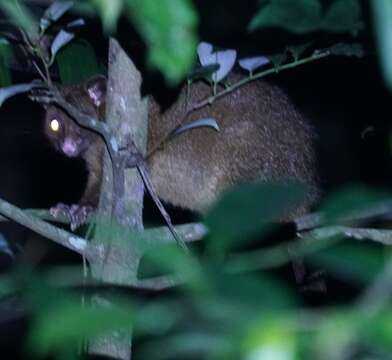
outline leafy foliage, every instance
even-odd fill
[[[56,56],[56,60],[59,70],[60,79],[63,84],[77,83],[93,76],[100,72],[100,71],[95,52],[91,45],[86,42],[73,42],[61,50]]]
[[[387,192],[382,192],[384,191],[370,189],[361,185],[352,185],[348,187],[338,190],[328,198],[324,200],[321,206],[327,218],[332,222],[357,213],[359,213],[375,207],[378,205],[382,204],[390,199]]]
[[[61,30],[56,36],[53,41],[51,45],[51,62],[53,62],[56,55],[60,49],[70,43],[74,37],[74,34],[71,33],[63,30]]]
[[[163,71],[167,80],[172,84],[177,83],[188,72],[194,61],[197,39],[196,35],[197,17],[190,0],[163,0],[158,2],[154,0],[127,0],[127,10],[130,17],[148,45],[150,50],[149,57],[149,63],[153,66]]]
[[[287,215],[299,204],[304,200],[304,196],[306,192],[304,187],[298,184],[286,184],[272,183],[270,184],[260,184],[244,185],[233,191],[226,194],[208,213],[206,217],[206,223],[210,229],[211,233],[211,239],[210,246],[214,248],[225,247],[235,243],[244,243],[244,240],[248,239],[266,230],[271,226],[271,222]]]
[[[4,39],[0,39],[0,87],[5,87],[11,85],[12,81],[11,77],[10,68],[9,68],[13,58],[13,51],[11,46],[8,41]]]
[[[113,0],[109,1],[103,0],[92,0],[92,2],[97,8],[102,20],[103,26],[106,31],[110,32],[114,31],[119,17],[123,9],[124,4],[124,0]]]
[[[292,32],[300,34],[321,30],[336,32],[350,32],[355,33],[362,27],[360,5],[358,0],[336,0],[330,5],[325,13],[323,12],[321,0],[300,0],[296,1],[284,0],[267,0],[262,2],[259,10],[252,20],[249,26],[250,30],[254,30],[267,27],[279,27]]]
[[[314,254],[308,258],[308,261],[323,269],[327,269],[329,273],[336,275],[339,278],[356,285],[366,284],[374,280],[375,275],[379,273],[385,264],[385,258],[381,248],[372,247],[367,244],[356,244],[341,244],[337,246],[329,248]]]
[[[51,24],[57,21],[73,6],[73,2],[71,1],[55,1],[50,5],[44,13],[41,19],[40,20],[40,29],[41,33],[45,32]]]
[[[0,1],[0,8],[4,13],[8,15],[9,18],[23,29],[33,38],[37,38],[38,34],[38,27],[36,21],[32,15],[28,10],[24,4],[17,0],[11,0],[7,1]]]
[[[380,56],[381,65],[385,80],[389,88],[392,89],[392,40],[391,36],[392,28],[392,4],[389,0],[372,1],[373,11],[375,21],[377,41],[378,41]]]
[[[131,331],[131,327],[133,323],[132,316],[132,306],[124,304],[118,304],[110,308],[105,309],[90,307],[84,307],[81,303],[79,299],[73,299],[66,296],[62,300],[53,302],[43,311],[38,311],[37,315],[34,321],[29,342],[30,349],[35,353],[42,355],[58,352],[66,352],[68,348],[87,338],[92,338],[97,335],[110,331]]]

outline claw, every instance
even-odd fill
[[[91,214],[94,212],[94,208],[90,206],[81,205],[75,204],[71,205],[67,205],[62,203],[60,203],[50,209],[50,214],[55,218],[65,217],[69,221],[72,232],[82,225],[86,223]]]
[[[48,104],[54,101],[54,96],[51,90],[47,89],[32,89],[30,93],[29,98],[33,101],[43,104]]]
[[[93,212],[94,211],[93,207],[90,206],[72,205],[70,209],[71,216],[71,220],[70,225],[72,231],[73,231],[82,225],[86,223],[89,217]]]

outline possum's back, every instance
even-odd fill
[[[296,180],[310,185],[308,200],[298,212],[302,213],[317,195],[313,141],[315,137],[313,129],[289,98],[280,88],[260,80],[249,83],[218,99],[211,105],[193,112],[187,118],[185,123],[198,119],[211,117],[216,119],[220,129],[219,133],[210,128],[197,128],[183,133],[166,143],[163,148],[153,154],[149,160],[152,181],[160,197],[176,206],[202,211],[213,201],[220,192],[230,186],[243,182],[274,180]],[[148,146],[150,150],[182,121],[185,113],[186,103],[195,103],[211,95],[210,85],[200,82],[192,85],[187,100],[184,88],[178,101],[162,114],[156,101],[151,100],[149,118],[149,142]],[[237,74],[230,78],[231,83],[240,80]]]

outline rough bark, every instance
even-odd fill
[[[130,279],[134,279],[136,284],[138,267],[141,255],[136,242],[132,240],[132,235],[143,230],[142,216],[144,185],[136,169],[112,168],[109,156],[105,155],[104,172],[99,211],[102,222],[97,225],[93,241],[97,249],[102,249],[103,256],[98,256],[96,261],[91,261],[90,265],[93,277],[106,284],[129,284]],[[109,51],[109,66],[106,114],[106,121],[115,134],[111,141],[116,142],[118,149],[128,148],[131,139],[139,151],[145,154],[147,131],[147,103],[140,98],[141,75],[115,39],[111,39]],[[131,359],[131,333],[117,331],[93,340],[89,345],[89,353],[96,354],[122,359]],[[93,306],[111,306],[102,294],[98,294],[93,299]]]

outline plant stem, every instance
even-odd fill
[[[271,68],[267,70],[254,74],[251,76],[247,77],[231,86],[222,91],[217,93],[198,103],[194,105],[188,110],[188,114],[193,111],[212,103],[219,98],[229,93],[251,81],[261,78],[270,74],[279,72],[280,71],[293,68],[303,64],[315,61],[330,55],[329,51],[325,51],[325,52],[314,54],[309,57],[286,64],[282,65],[277,68]]]

